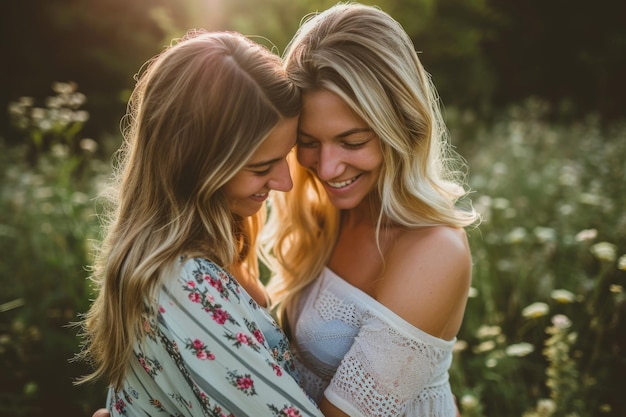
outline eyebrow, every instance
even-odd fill
[[[335,135],[335,138],[344,138],[357,133],[368,132],[372,132],[372,129],[368,127],[364,127],[366,128],[353,128]],[[298,129],[298,134],[311,138],[315,138],[314,136],[300,129]]]
[[[278,157],[273,159],[249,164],[246,165],[246,168],[256,168],[264,166],[273,164],[279,161],[284,158],[282,158]]]

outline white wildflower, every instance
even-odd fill
[[[593,240],[597,237],[598,233],[596,229],[583,229],[585,230],[582,230],[575,236],[575,240],[580,242]]]
[[[616,247],[614,244],[607,242],[600,242],[593,245],[590,249],[592,254],[599,260],[604,261],[611,262],[615,261],[616,257]]]
[[[526,230],[522,227],[517,227],[507,234],[506,238],[505,238],[507,242],[515,244],[524,241],[527,235],[527,234]]]
[[[496,346],[495,342],[493,340],[489,340],[484,342],[483,342],[478,345],[474,347],[473,352],[476,353],[482,353],[493,350]]]
[[[557,328],[562,330],[565,329],[569,328],[572,324],[570,319],[566,316],[562,314],[558,314],[552,317],[552,324]]]
[[[556,409],[556,405],[553,399],[540,399],[537,404],[537,410],[540,416],[549,416],[553,414]]]
[[[550,294],[551,298],[555,300],[560,303],[565,304],[574,302],[575,298],[575,294],[565,289],[555,289]]]
[[[95,153],[98,147],[98,143],[94,140],[89,138],[83,138],[79,143],[80,148],[85,151],[89,153]]]
[[[476,397],[472,395],[466,394],[461,397],[460,402],[460,403],[463,408],[463,409],[468,410],[475,408],[479,405],[479,401]]]
[[[537,318],[542,317],[548,314],[549,310],[549,306],[543,302],[536,302],[524,308],[522,312],[523,317],[530,318]]]
[[[468,346],[468,344],[466,341],[462,340],[457,340],[453,346],[453,352],[460,352],[466,350]]]
[[[536,227],[533,231],[534,234],[541,243],[544,243],[550,241],[554,241],[556,238],[556,232],[553,228],[543,227]]]
[[[496,325],[492,326],[486,325],[481,325],[478,329],[476,333],[477,337],[482,339],[490,337],[494,337],[500,334],[501,334],[501,327]]]
[[[534,351],[534,347],[531,343],[521,342],[523,343],[513,344],[506,347],[505,351],[508,356],[521,357],[526,356]]]

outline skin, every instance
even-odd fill
[[[375,228],[380,206],[374,192],[382,161],[380,141],[368,128],[367,124],[361,119],[337,96],[330,92],[322,90],[306,93],[303,97],[303,109],[298,130],[298,162],[323,182],[333,205],[342,210],[341,225],[339,236],[328,266],[346,281],[369,295],[411,324],[436,337],[448,340],[455,338],[461,325],[471,278],[471,257],[466,235],[462,229],[440,226],[411,229],[392,224],[381,231],[380,252],[376,242]],[[330,417],[347,415],[324,398],[320,404],[323,414]]]
[[[287,192],[293,187],[290,175],[286,157],[295,144],[296,131],[299,119],[295,117],[279,121],[277,126],[273,129],[248,162],[239,172],[224,185],[224,192],[229,202],[230,207],[233,212],[243,217],[248,217],[253,215],[260,209],[272,190]]]
[[[351,209],[359,206],[375,185],[382,165],[382,154],[380,150],[380,140],[360,117],[353,113],[349,107],[335,95],[325,90],[305,94],[303,98],[303,115],[298,128],[297,157],[300,164],[315,174],[322,182],[333,205],[340,209]]]

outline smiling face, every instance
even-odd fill
[[[383,160],[379,138],[360,117],[355,114],[341,98],[327,90],[320,90],[303,94],[303,107],[298,128],[297,156],[300,164],[315,175],[323,184],[333,205],[340,209],[351,209],[357,207],[374,188],[378,180]]]
[[[248,217],[253,215],[261,208],[263,203],[267,198],[271,190],[288,191],[293,188],[286,157],[295,144],[298,121],[298,117],[294,117],[280,121],[241,170],[224,185],[224,191],[230,207],[233,212],[242,217]]]

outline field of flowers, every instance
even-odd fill
[[[567,125],[547,121],[545,104],[532,100],[514,108],[488,126],[468,113],[449,110],[447,116],[454,144],[467,159],[473,204],[484,215],[481,225],[469,231],[474,257],[474,279],[466,316],[459,338],[451,378],[463,417],[597,417],[626,415],[626,397],[621,386],[626,366],[626,125],[603,126],[595,116]],[[9,113],[23,135],[23,146],[0,144],[0,365],[0,416],[89,415],[104,402],[103,386],[74,387],[71,380],[85,371],[84,365],[68,362],[78,348],[76,330],[67,325],[89,306],[91,295],[87,280],[91,240],[98,236],[97,202],[95,198],[109,172],[110,156],[121,138],[81,138],[80,129],[90,116],[79,109],[85,99],[71,84],[55,84],[53,97],[43,104],[26,98],[12,104]]]
[[[453,141],[468,160],[470,185],[476,191],[471,198],[483,218],[482,224],[470,233],[474,262],[473,286],[455,360],[452,381],[464,417],[492,416],[626,416],[626,398],[619,382],[626,374],[626,195],[626,125],[602,126],[594,116],[567,126],[546,122],[547,106],[533,99],[509,111],[505,117],[489,126],[482,126],[468,114],[449,114]]]

